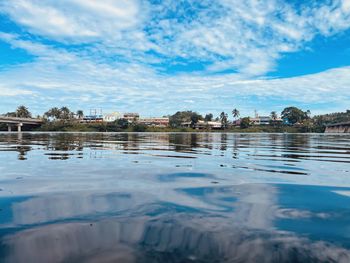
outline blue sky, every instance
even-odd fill
[[[1,0],[0,8],[0,112],[13,111],[20,104],[26,104],[34,114],[43,113],[51,107],[67,106],[73,110],[83,109],[86,113],[91,108],[102,108],[105,113],[116,111],[138,111],[144,116],[155,116],[173,113],[178,110],[194,110],[204,114],[210,112],[217,114],[222,111],[231,112],[233,108],[238,108],[242,115],[253,115],[255,108],[260,115],[275,111],[280,112],[284,107],[292,105],[311,110],[313,114],[346,110],[350,108],[350,0],[328,1],[282,1],[274,0],[248,1],[224,0],[181,1],[159,0],[106,0],[102,1],[88,0]]]

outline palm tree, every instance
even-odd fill
[[[26,118],[31,118],[32,116],[28,109],[28,108],[23,105],[22,105],[18,107],[16,111],[16,115],[17,117]]]
[[[240,113],[238,109],[234,108],[232,111],[232,114],[234,118],[238,118],[240,115]]]
[[[270,115],[270,116],[272,120],[273,125],[275,126],[276,121],[278,117],[276,111],[272,111]],[[270,123],[271,125],[271,122]]]
[[[47,111],[44,115],[49,118],[50,117],[54,118],[55,119],[60,119],[61,115],[61,110],[56,107],[52,107],[54,108],[49,109],[49,111]]]
[[[228,119],[228,115],[224,112],[223,112],[220,114],[220,118],[222,126],[224,129],[227,127]]]
[[[63,107],[60,109],[61,113],[61,119],[69,119],[70,117],[70,112],[69,108],[64,106],[65,107]]]
[[[69,115],[69,119],[74,119],[75,117],[75,113],[74,112],[70,112]]]
[[[270,115],[273,121],[276,121],[278,117],[276,111],[272,111]]]
[[[311,111],[309,110],[308,109],[305,113],[307,118],[309,119],[311,115]]]
[[[84,117],[84,114],[82,110],[77,110],[76,114],[78,117],[80,119]]]

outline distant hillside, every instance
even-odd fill
[[[350,110],[345,111],[347,112],[341,112],[326,114],[322,115],[318,115],[313,118],[319,123],[326,124],[327,124],[343,122],[349,122],[350,120]]]

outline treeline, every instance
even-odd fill
[[[44,120],[44,124],[38,128],[27,128],[23,130],[58,131],[96,131],[100,132],[133,131],[155,131],[159,130],[166,131],[191,131],[199,121],[209,122],[213,121],[220,122],[223,130],[234,131],[275,132],[323,132],[327,124],[333,123],[350,121],[350,111],[318,115],[311,117],[311,112],[308,110],[305,111],[296,107],[286,107],[279,115],[276,111],[272,111],[269,116],[270,120],[269,125],[264,125],[256,126],[249,117],[240,117],[239,109],[235,108],[229,113],[221,112],[217,117],[210,113],[202,115],[194,111],[179,111],[172,115],[168,115],[169,119],[169,128],[160,128],[150,127],[140,124],[135,121],[130,122],[124,119],[119,119],[113,122],[89,123],[81,123],[81,119],[85,116],[83,110],[72,111],[67,107],[53,107],[40,116],[35,117]],[[25,105],[20,105],[15,111],[4,114],[5,116],[14,117],[33,118],[32,114]],[[0,130],[6,130],[6,125],[0,125]],[[186,129],[184,123],[188,124]]]
[[[37,115],[35,118],[47,119],[56,120],[65,120],[81,118],[85,115],[84,114],[82,110],[79,110],[75,112],[71,111],[68,107],[65,106],[60,108],[54,107],[50,109],[41,116]],[[29,118],[33,118],[32,114],[26,106],[22,105],[17,107],[16,111],[12,112],[8,112],[3,115],[9,117]]]
[[[350,120],[350,110],[345,111],[347,112],[339,112],[321,115],[317,115],[314,117],[315,121],[315,122],[326,125],[329,124],[345,122],[349,122]]]
[[[229,127],[233,125],[238,120],[241,128],[247,128],[253,125],[252,121],[249,117],[245,117],[238,119],[240,116],[240,113],[238,109],[234,108],[231,113],[234,121],[229,121],[229,114],[225,112],[221,112],[219,116],[214,119],[213,114],[209,113],[204,116],[196,112],[190,111],[179,111],[174,114],[170,116],[170,127],[180,127],[184,123],[189,122],[194,128],[196,123],[200,120],[207,121],[205,122],[214,121],[220,121],[224,129]],[[268,117],[270,118],[270,124],[274,126],[278,124],[293,125],[298,124],[300,125],[307,122],[307,121],[311,120],[311,114],[310,110],[303,111],[303,110],[296,107],[287,107],[280,114],[281,118],[279,118],[276,111],[272,111]],[[283,121],[281,124],[281,119]]]

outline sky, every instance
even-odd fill
[[[24,104],[35,114],[42,114],[50,108],[67,106],[74,111],[81,109],[86,113],[95,108],[102,108],[103,112],[138,112],[143,116],[160,116],[173,113],[179,110],[193,110],[203,114],[211,112],[216,115],[223,111],[230,113],[234,107],[239,109],[242,115],[253,115],[255,110],[261,115],[275,111],[279,112],[288,106],[296,106],[316,114],[350,110],[350,0],[327,1],[297,0],[282,1],[276,0],[117,0],[0,0],[0,113],[14,111],[18,105]]]

